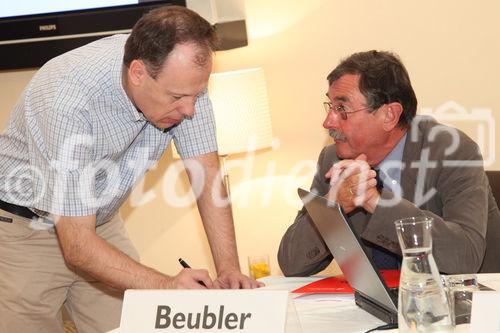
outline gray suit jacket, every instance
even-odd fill
[[[401,175],[402,200],[394,206],[384,206],[379,204],[372,216],[360,208],[347,215],[369,251],[375,244],[397,254],[401,253],[394,225],[394,220],[412,216],[429,216],[434,218],[432,234],[433,238],[433,254],[440,272],[451,274],[477,272],[500,272],[500,214],[483,168],[481,155],[477,145],[462,132],[440,124],[428,117],[417,117],[408,132],[403,155],[403,167]],[[306,210],[302,208],[282,239],[278,253],[278,261],[285,276],[305,276],[317,273],[329,265],[333,257],[321,238]],[[318,171],[310,188],[325,196],[329,189],[329,184],[324,175],[338,159],[335,144],[323,148],[318,161]],[[384,200],[389,200],[394,197],[392,192],[383,189],[380,196]]]

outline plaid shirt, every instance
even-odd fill
[[[181,157],[188,158],[217,150],[214,121],[211,104],[206,91],[197,98],[195,116],[191,119],[185,119],[178,125],[166,130],[159,129],[147,121],[127,97],[122,85],[122,60],[126,35],[118,35],[102,39],[71,51],[51,60],[38,71],[23,92],[15,107],[5,132],[0,135],[0,200],[63,216],[81,216],[97,214],[97,226],[108,221],[118,210],[136,183],[141,180],[145,172],[156,163],[173,139]]]

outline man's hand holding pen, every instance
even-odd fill
[[[215,287],[209,275],[207,270],[201,269],[184,268],[177,275],[172,278],[170,289],[211,289]]]
[[[192,269],[187,262],[180,258],[179,257],[179,262],[182,266],[183,270],[172,279],[172,289],[212,289],[216,287],[210,277],[207,270],[203,269]]]

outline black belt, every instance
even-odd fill
[[[13,204],[0,200],[0,209],[1,209],[10,213],[29,219],[36,219],[40,217],[35,213],[26,207],[20,206]]]

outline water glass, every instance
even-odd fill
[[[446,285],[452,317],[455,325],[470,323],[472,306],[473,292],[479,291],[479,285],[475,274],[461,274],[457,275],[449,275],[444,278]]]

